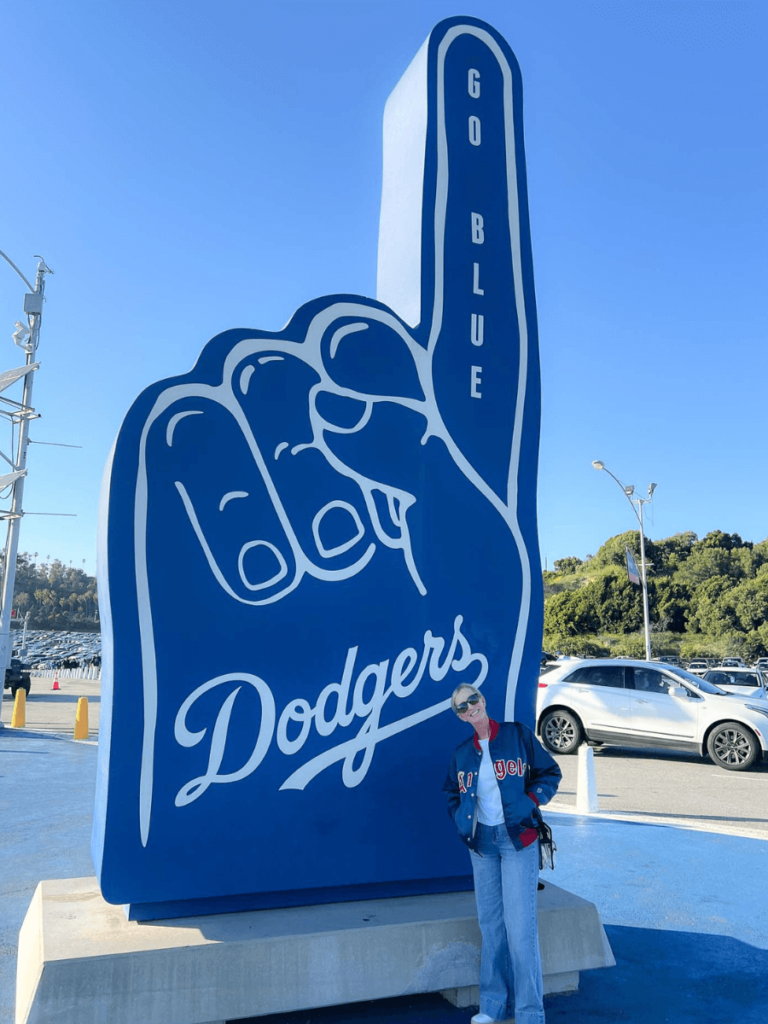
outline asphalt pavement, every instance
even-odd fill
[[[584,1024],[607,1021],[635,1024],[708,1024],[725,1020],[765,1024],[768,1001],[768,841],[765,835],[767,769],[731,774],[697,759],[644,752],[613,752],[595,757],[600,813],[581,817],[573,812],[576,758],[559,758],[565,775],[558,798],[546,812],[559,847],[554,882],[597,904],[618,964],[613,968],[582,972],[578,993],[544,999],[548,1024]],[[34,682],[26,730],[0,729],[0,1012],[0,1024],[13,1021],[17,933],[39,880],[93,875],[89,849],[97,748],[94,741],[71,741],[76,696],[85,695],[84,685],[70,681],[62,696],[36,687]],[[452,1007],[439,996],[429,995],[253,1018],[255,1024],[390,1024],[451,1024],[468,1021],[472,1011]],[[10,722],[11,700],[3,701],[2,722]]]
[[[712,761],[689,754],[653,750],[607,747],[594,752],[595,776],[601,815],[616,820],[627,817],[632,820],[768,839],[768,762],[761,762],[747,771],[734,772],[717,767]],[[559,756],[555,757],[563,773],[563,779],[551,807],[575,812],[578,756]]]

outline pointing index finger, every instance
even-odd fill
[[[387,101],[384,118],[384,160],[378,260],[377,297],[396,311],[409,325],[434,328],[442,316],[442,302],[464,279],[455,254],[458,247],[489,243],[482,240],[485,215],[476,208],[497,200],[505,203],[506,247],[495,251],[493,257],[504,263],[519,263],[520,227],[527,237],[527,213],[522,126],[522,88],[519,68],[510,48],[491,26],[472,18],[445,19],[432,31]]]
[[[415,328],[418,340],[434,357],[433,375],[436,398],[447,427],[462,451],[503,501],[514,502],[525,405],[533,400],[529,421],[538,434],[538,373],[535,312],[522,128],[522,87],[518,65],[506,42],[489,25],[471,18],[454,18],[437,25],[389,99],[385,115],[385,150],[379,252],[378,296]]]

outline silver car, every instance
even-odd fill
[[[744,697],[756,697],[768,700],[768,695],[765,678],[759,670],[736,667],[721,668],[707,671],[702,678],[712,683],[720,689]]]
[[[710,668],[710,667],[707,661],[703,659],[699,659],[690,661],[687,666],[687,670],[692,673],[698,675],[704,675]]]

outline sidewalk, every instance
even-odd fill
[[[598,905],[618,966],[582,974],[578,993],[545,998],[548,1024],[588,1024],[611,1021],[632,1024],[702,1024],[733,1020],[743,1024],[765,1024],[768,1004],[768,842],[761,839],[622,820],[548,812],[559,848],[553,881]],[[94,874],[89,850],[97,746],[7,729],[0,730],[0,995],[0,1024],[13,1022],[17,935],[37,881]],[[428,995],[251,1019],[254,1024],[466,1024],[472,1012],[453,1008],[439,996]]]

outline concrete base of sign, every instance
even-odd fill
[[[450,893],[217,915],[149,923],[129,922],[122,907],[105,903],[93,877],[39,883],[19,935],[16,1024],[166,1024],[220,1024],[240,1018],[419,993],[441,992],[456,1006],[476,1005],[480,939],[472,892]],[[539,895],[539,930],[546,993],[577,989],[579,971],[616,964],[595,905],[548,882]]]

